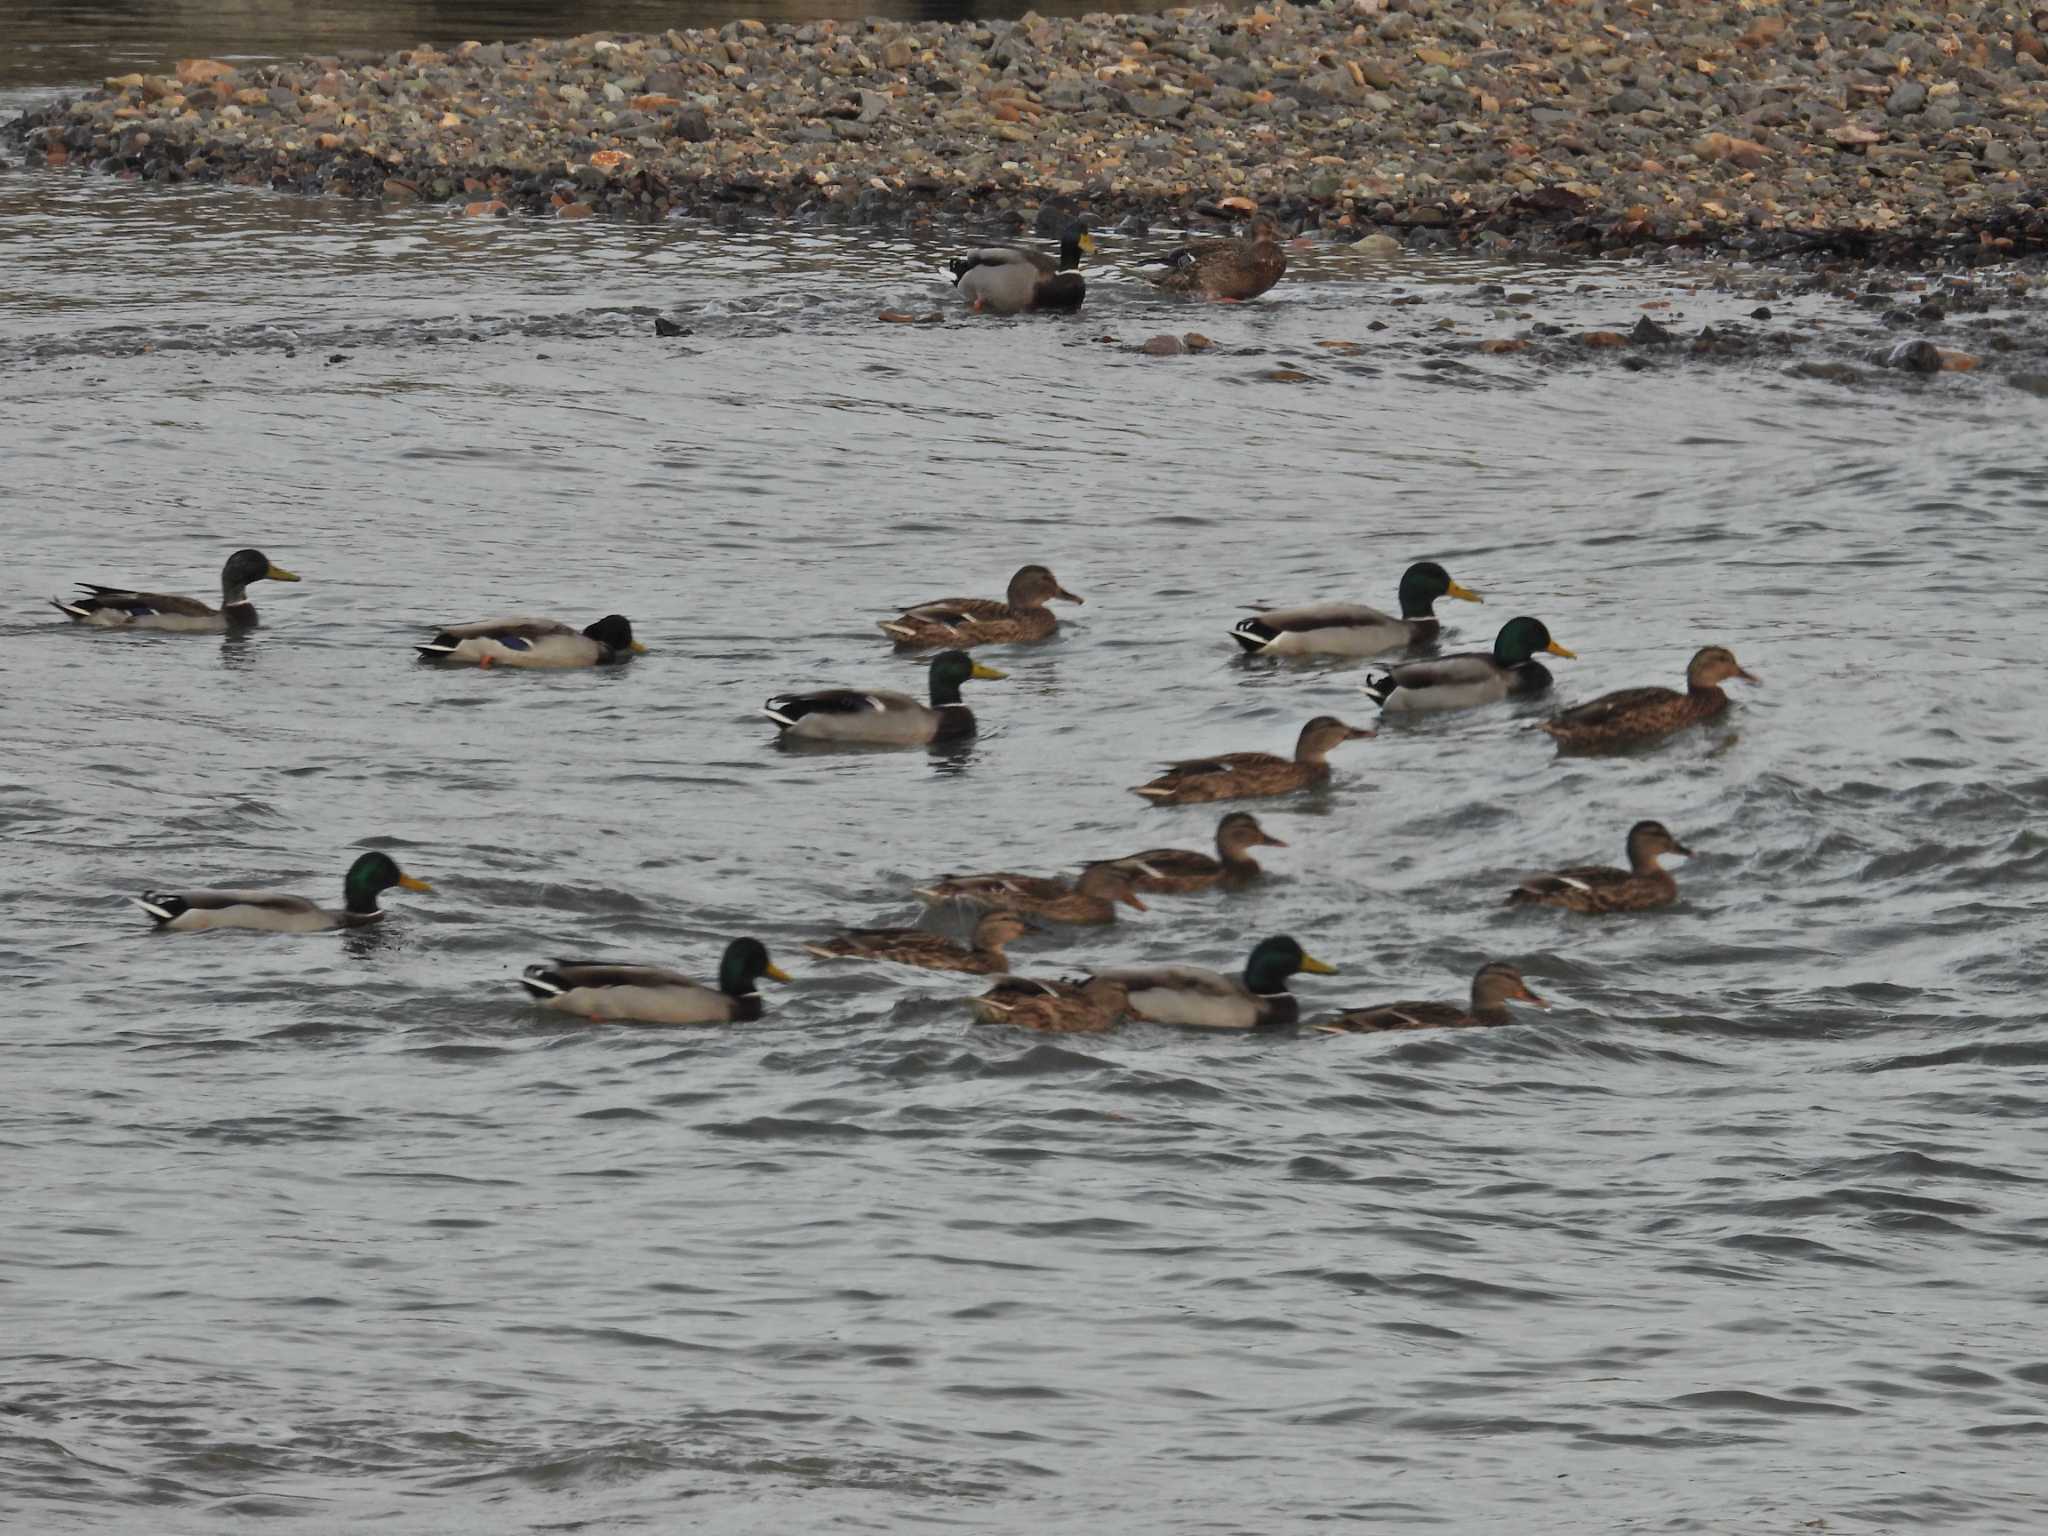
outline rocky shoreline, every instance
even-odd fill
[[[1965,266],[2048,253],[2048,13],[1979,6],[1966,16],[1908,5],[1709,0],[1659,8],[1604,0],[1342,0],[1306,7],[1280,2],[1255,8],[957,23],[736,21],[718,30],[488,44],[275,64],[186,59],[171,76],[131,75],[28,113],[0,130],[34,165],[451,206],[470,216],[743,217],[748,211],[862,221],[938,218],[1017,226],[1080,212],[1098,222],[1201,224],[1262,212],[1295,230],[1374,249],[1471,247],[1499,254],[1687,249]]]

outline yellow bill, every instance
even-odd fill
[[[266,572],[266,578],[274,581],[289,582],[300,582],[300,576],[274,564],[270,564]]]
[[[791,977],[777,965],[771,962],[765,966],[764,975],[768,978],[781,983],[787,983],[791,982]]]
[[[1578,659],[1576,653],[1553,640],[1546,648],[1547,653],[1568,659]]]
[[[1337,968],[1304,953],[1301,964],[1301,968],[1304,972],[1321,975],[1331,975],[1338,974]]]
[[[401,874],[398,883],[404,889],[417,892],[432,892],[434,888],[426,881],[407,874]]]
[[[1483,603],[1483,596],[1455,581],[1451,581],[1447,590],[1448,596],[1476,603]]]
[[[1003,680],[1007,678],[1008,674],[981,663],[977,662],[973,664],[970,676],[977,679],[988,680]]]

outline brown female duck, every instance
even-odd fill
[[[1326,754],[1347,740],[1370,738],[1375,732],[1352,727],[1331,716],[1319,716],[1303,726],[1292,760],[1264,752],[1238,752],[1176,762],[1148,784],[1134,787],[1134,792],[1159,804],[1181,804],[1280,795],[1326,782],[1331,773]]]
[[[1687,668],[1687,688],[1684,693],[1658,685],[1616,691],[1561,713],[1541,727],[1566,747],[1589,748],[1626,746],[1651,741],[1685,727],[1720,715],[1729,702],[1720,684],[1734,678],[1757,684],[1761,681],[1741,666],[1728,648],[1711,645],[1698,651]]]
[[[1508,1003],[1518,1000],[1546,1010],[1550,1004],[1532,992],[1515,966],[1495,961],[1480,968],[1473,978],[1469,1006],[1433,1001],[1405,1001],[1346,1012],[1313,1027],[1325,1033],[1361,1033],[1505,1025],[1514,1021]]]
[[[1129,870],[1109,861],[1089,865],[1071,886],[1062,880],[1003,872],[946,877],[914,893],[932,905],[952,901],[1028,914],[1050,922],[1070,924],[1107,924],[1115,921],[1118,903],[1143,911],[1148,909],[1135,893],[1133,877]]]
[[[1677,896],[1676,880],[1659,862],[1665,853],[1689,857],[1692,852],[1659,822],[1645,820],[1631,827],[1627,839],[1628,870],[1597,866],[1576,867],[1528,879],[1506,898],[1509,905],[1542,905],[1588,914],[1647,910],[1670,904]]]
[[[1232,812],[1222,818],[1215,833],[1216,857],[1198,851],[1166,848],[1148,850],[1113,861],[1131,872],[1135,889],[1148,892],[1195,893],[1220,885],[1234,889],[1256,880],[1263,870],[1247,850],[1255,846],[1288,847],[1284,841],[1268,835],[1250,812]]]
[[[1167,270],[1149,278],[1160,289],[1237,303],[1254,298],[1272,288],[1287,271],[1287,257],[1275,238],[1276,230],[1268,220],[1256,219],[1243,239],[1215,239],[1192,242],[1159,258]]]
[[[1007,978],[969,1003],[976,1017],[984,1022],[1001,1023],[1052,1033],[1099,1033],[1114,1028],[1129,1012],[1128,992],[1123,983],[1103,976],[1081,981],[1045,982],[1022,978]]]
[[[1058,621],[1046,604],[1054,599],[1081,604],[1083,599],[1064,588],[1045,565],[1033,564],[1020,568],[1010,580],[1005,599],[959,598],[932,601],[909,608],[898,617],[878,624],[901,650],[1036,641],[1051,635]]]
[[[923,968],[981,974],[1003,974],[1010,969],[1004,946],[1031,931],[1033,926],[1012,912],[1000,911],[985,914],[977,923],[968,946],[934,933],[912,929],[854,929],[840,937],[804,946],[813,954],[826,959],[843,958],[891,961]]]

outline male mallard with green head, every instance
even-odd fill
[[[1173,965],[1121,967],[1098,971],[1093,978],[1117,981],[1126,987],[1131,1016],[1158,1023],[1206,1029],[1261,1032],[1289,1028],[1299,1020],[1299,1002],[1287,988],[1288,978],[1299,973],[1334,975],[1337,969],[1308,955],[1294,938],[1276,935],[1256,945],[1240,975],[1230,976],[1199,966]]]
[[[1334,717],[1320,716],[1303,726],[1292,760],[1265,752],[1236,752],[1175,762],[1148,784],[1134,787],[1134,792],[1159,804],[1180,804],[1281,795],[1326,782],[1331,774],[1327,754],[1347,740],[1372,738],[1374,731],[1350,727]]]
[[[1284,841],[1266,833],[1252,813],[1232,811],[1220,820],[1215,835],[1216,857],[1193,850],[1166,848],[1150,849],[1112,861],[1131,873],[1134,888],[1146,892],[1195,893],[1220,885],[1233,890],[1257,880],[1263,871],[1248,849],[1258,846],[1288,847]]]
[[[902,651],[940,645],[960,647],[1041,640],[1054,633],[1058,621],[1047,605],[1053,599],[1079,604],[1084,600],[1063,587],[1046,565],[1033,564],[1020,568],[1010,580],[1005,600],[962,598],[936,600],[911,607],[896,618],[878,624]]]
[[[557,960],[527,967],[519,983],[541,1006],[597,1022],[613,1021],[673,1025],[687,1025],[753,1021],[763,1014],[758,982],[763,978],[786,983],[791,978],[770,960],[766,949],[756,938],[733,939],[721,958],[717,989],[709,988],[676,971],[654,966],[591,960]]]
[[[1480,595],[1453,580],[1442,565],[1429,560],[1409,566],[1398,588],[1399,618],[1362,604],[1326,602],[1285,609],[1265,609],[1233,626],[1231,636],[1247,654],[1368,656],[1429,643],[1438,637],[1439,623],[1433,604],[1444,596],[1480,604]]]
[[[1435,1001],[1406,1001],[1347,1011],[1311,1027],[1323,1033],[1363,1033],[1506,1025],[1514,1020],[1508,1004],[1517,1000],[1545,1010],[1550,1005],[1531,991],[1517,968],[1504,962],[1492,962],[1480,968],[1472,982],[1469,1006]]]
[[[611,665],[645,653],[647,647],[635,639],[628,618],[612,613],[578,631],[568,624],[550,619],[512,617],[482,620],[443,628],[429,641],[415,647],[421,660],[440,663],[539,669],[559,669]]]
[[[1628,870],[1599,866],[1581,866],[1530,878],[1507,897],[1508,905],[1544,905],[1587,914],[1648,910],[1670,904],[1677,896],[1676,880],[1660,861],[1664,855],[1691,856],[1692,851],[1656,820],[1636,823],[1627,835]]]
[[[254,604],[247,598],[247,587],[258,579],[297,583],[301,577],[274,564],[258,549],[240,549],[229,557],[222,570],[222,604],[219,610],[188,596],[148,593],[90,583],[78,583],[91,595],[71,600],[52,597],[50,602],[74,622],[102,628],[125,628],[188,633],[219,633],[252,629],[259,622]]]
[[[804,946],[819,958],[884,960],[923,968],[981,974],[1000,974],[1010,970],[1005,945],[1032,931],[1034,926],[1013,912],[999,911],[987,913],[977,923],[969,945],[919,929],[857,929],[835,938]]]
[[[960,687],[970,679],[1001,680],[1007,674],[974,661],[965,651],[948,650],[933,658],[928,671],[929,705],[897,691],[838,689],[772,696],[763,706],[764,713],[776,722],[783,739],[867,745],[912,746],[963,738],[976,734],[975,716],[961,700]]]
[[[1015,245],[994,245],[973,250],[950,264],[956,288],[970,300],[974,311],[1010,315],[1030,310],[1072,311],[1081,307],[1087,287],[1079,268],[1082,256],[1095,253],[1096,245],[1086,224],[1074,223],[1063,232],[1057,260],[1029,248]]]
[[[1534,658],[1544,653],[1575,660],[1575,653],[1553,640],[1544,623],[1525,616],[1511,619],[1498,633],[1492,650],[1403,663],[1369,679],[1366,688],[1387,714],[1400,714],[1457,710],[1505,700],[1534,697],[1552,686],[1552,673]]]
[[[388,854],[376,850],[358,856],[345,875],[343,908],[325,909],[306,897],[276,892],[224,889],[202,889],[179,892],[153,891],[131,901],[153,919],[159,931],[185,932],[221,928],[300,933],[367,927],[385,916],[378,904],[379,894],[394,887],[420,892],[432,891],[430,884],[405,873]]]
[[[1683,693],[1663,686],[1647,686],[1613,692],[1565,711],[1541,727],[1566,748],[1624,747],[1652,741],[1682,728],[1714,718],[1726,710],[1729,700],[1719,684],[1737,678],[1758,686],[1761,681],[1741,666],[1729,649],[1716,645],[1699,649],[1687,667],[1687,688]]]

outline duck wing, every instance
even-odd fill
[[[1661,686],[1646,686],[1613,692],[1561,712],[1549,724],[1569,727],[1592,726],[1606,724],[1652,705],[1670,702],[1684,697],[1676,690]]]
[[[1465,1010],[1453,1004],[1434,1001],[1403,1001],[1365,1009],[1349,1010],[1315,1026],[1321,1032],[1382,1032],[1454,1027],[1463,1023],[1468,1016]]]
[[[76,600],[75,605],[86,610],[102,609],[143,610],[153,613],[198,618],[214,617],[219,611],[199,599],[181,595],[151,593],[81,582],[79,586],[92,595]]]

